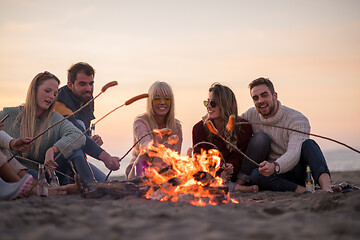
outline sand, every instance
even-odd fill
[[[143,199],[131,196],[116,200],[105,197],[98,199],[84,199],[77,195],[62,196],[42,198],[32,196],[28,198],[11,201],[0,201],[0,236],[1,240],[14,239],[38,240],[43,239],[85,239],[89,240],[102,239],[205,239],[306,239],[359,239],[360,233],[360,191],[354,191],[346,193],[327,193],[319,192],[299,195],[289,192],[275,192],[265,191],[257,193],[238,193],[231,195],[240,199],[240,204],[223,204],[215,206],[196,207],[186,203],[163,202]],[[331,173],[333,184],[345,181],[353,185],[360,186],[360,171]]]

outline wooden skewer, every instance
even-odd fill
[[[160,134],[162,135],[171,134],[171,129],[165,128],[161,129],[155,129],[152,131],[148,133],[143,136],[137,141],[133,144],[133,145],[119,160],[119,162],[128,155],[133,148],[144,138],[149,135],[154,134]],[[112,172],[111,170],[110,170],[105,179],[105,183],[106,182]],[[136,159],[130,172],[130,174],[133,170],[134,166],[137,162]]]
[[[95,125],[112,113],[118,109],[122,107],[130,104],[134,102],[143,98],[148,97],[148,95],[144,96],[144,94],[142,94],[137,96],[136,96],[126,101],[127,102],[131,101],[130,100],[134,100],[130,102],[131,103],[126,104],[126,103],[119,106],[109,112],[102,117],[93,124],[94,125]],[[63,150],[65,150],[71,145],[78,140],[84,135],[89,131],[92,126],[91,126],[85,130],[82,134],[65,146]],[[55,159],[56,160],[62,153],[61,151]],[[142,95],[142,97],[140,98],[138,97]],[[135,100],[132,99],[137,98],[136,100]]]
[[[360,151],[346,144],[341,142],[334,139],[319,135],[306,132],[294,129],[281,126],[273,125],[264,123],[254,122],[237,122],[236,125],[244,125],[248,124],[259,125],[269,126],[272,127],[279,128],[304,134],[317,137],[331,141],[337,143],[346,147],[360,154]]]
[[[90,104],[92,102],[109,88],[114,86],[118,85],[118,83],[117,81],[113,81],[108,83],[103,86],[100,93],[96,96],[90,100],[80,108],[71,114],[58,121],[51,125],[32,139],[29,143],[29,144],[34,141],[42,135],[48,131],[55,126],[59,124],[72,116],[73,116]],[[14,153],[11,157],[7,162],[9,162],[19,153]]]
[[[253,160],[244,153],[233,144],[221,136],[218,131],[210,120],[206,121],[206,123],[209,130],[214,134],[220,137],[220,138],[231,146],[238,152],[246,159],[254,164],[259,167],[261,166]]]
[[[93,125],[95,125],[102,120],[115,111],[120,108],[124,106],[127,106],[138,100],[148,97],[148,94],[140,94],[128,100],[123,104],[117,107],[106,114],[94,123]],[[71,145],[78,140],[89,131],[92,126],[91,126],[88,128],[80,135],[64,147],[63,151],[65,150]],[[55,159],[53,160],[55,161],[57,160],[62,153],[63,152],[59,152],[59,153]],[[110,172],[106,178],[105,181],[106,181],[108,177],[112,171],[110,171]],[[119,163],[121,160],[120,158]],[[108,84],[110,84],[109,82]]]
[[[85,104],[79,108],[79,109],[72,113],[73,114],[68,115],[62,119],[50,126],[41,133],[39,134],[31,140],[31,142],[36,140],[39,137],[49,130],[53,127],[69,118],[69,117],[73,116],[79,112],[87,106],[103,93],[109,88],[117,85],[118,84],[117,81],[113,81],[108,83],[103,86],[100,93],[96,96],[90,100]]]

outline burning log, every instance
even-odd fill
[[[167,191],[171,191],[171,189],[175,189],[173,188],[178,186],[181,185],[184,179],[183,179],[180,177],[175,177],[173,178],[172,178],[167,181],[160,184],[162,188],[163,188]]]
[[[149,196],[149,199],[154,200],[160,200],[164,198],[167,194],[165,193],[160,189],[157,190],[152,194]]]
[[[97,188],[93,191],[87,192],[83,194],[84,198],[95,199],[93,198],[98,198],[102,197],[106,195],[110,196],[111,198],[118,199],[123,198],[127,196],[136,196],[140,197],[145,195],[149,188],[149,186],[139,185],[135,184],[134,182],[128,181],[120,181],[118,182],[102,183],[96,182],[98,183],[92,183],[88,184]]]
[[[195,196],[192,194],[180,194],[178,197],[177,202],[184,202],[189,203],[195,200]]]
[[[172,166],[173,165],[169,165],[165,167],[158,171],[160,172],[157,172],[161,175],[165,175],[163,176],[169,175],[174,173]]]
[[[229,201],[226,195],[214,195],[211,200],[212,203],[218,204],[223,203],[227,203]]]
[[[226,186],[220,186],[216,187],[208,187],[209,194],[215,195],[226,194],[229,192],[229,188]]]
[[[126,181],[114,183],[97,183],[97,193],[89,196],[92,197],[97,197],[102,194],[107,194],[115,198],[121,198],[125,196],[134,195],[153,200],[179,202],[184,202],[199,206],[204,206],[210,204],[214,205],[217,204],[234,202],[230,197],[228,187],[224,185],[223,181],[220,177],[216,176],[216,172],[220,169],[221,159],[219,152],[214,149],[207,151],[203,151],[194,158],[187,156],[181,156],[176,152],[161,144],[157,146],[151,145],[148,148],[148,153],[153,157],[161,159],[161,162],[152,162],[145,176],[139,177]]]
[[[184,180],[179,177],[176,177],[172,178],[167,181],[160,184],[160,185],[165,191],[169,192],[175,188],[176,187],[182,184],[183,181]]]
[[[210,198],[208,197],[200,197],[199,200],[199,202],[204,203],[206,205],[210,203]]]
[[[215,180],[215,179],[212,175],[207,172],[201,171],[199,171],[193,175],[194,179],[197,181],[202,183],[204,185],[202,186],[207,186],[214,182]]]

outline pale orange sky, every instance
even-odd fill
[[[360,149],[359,100],[360,76],[360,1],[204,1],[60,1],[0,1],[0,108],[19,105],[24,102],[28,84],[37,73],[47,70],[58,76],[64,85],[66,81],[66,71],[70,65],[79,61],[86,61],[96,69],[96,95],[108,81],[118,80],[120,86],[110,89],[97,100],[95,114],[99,118],[131,97],[147,91],[152,82],[159,80],[168,82],[174,89],[177,118],[182,121],[184,138],[183,153],[191,146],[191,128],[206,113],[201,101],[207,98],[208,87],[214,82],[221,82],[231,87],[237,96],[240,113],[253,106],[247,86],[250,81],[261,76],[268,77],[274,82],[281,103],[304,113],[309,119],[314,133],[331,137]],[[104,148],[114,155],[122,156],[132,145],[132,123],[136,115],[145,111],[145,101],[142,100],[119,110],[98,124],[96,130],[104,139]],[[317,140],[324,151],[344,148],[337,144],[322,140]],[[126,167],[126,159],[120,171]]]

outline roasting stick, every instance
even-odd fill
[[[178,142],[179,138],[176,134],[169,136],[167,141],[161,144],[164,145],[168,143],[171,145],[175,144]],[[129,173],[128,178],[129,179],[135,177],[134,172],[135,167],[139,160],[139,157],[143,154],[139,154],[135,160],[132,165],[132,167]],[[162,129],[161,129],[158,131],[150,132],[152,133],[159,134],[163,135],[166,134],[166,131],[169,131],[168,134],[171,134],[172,131],[170,129],[166,128]],[[149,162],[152,163],[154,158],[154,156],[152,156]],[[141,138],[142,139],[144,136]],[[139,142],[138,140],[137,143]]]
[[[167,134],[171,134],[171,129],[165,128],[161,129],[156,129],[156,131],[152,131],[148,133],[143,136],[137,141],[136,141],[133,145],[119,160],[119,162],[128,155],[133,148],[144,138],[149,135],[154,134],[159,134],[163,135]],[[105,179],[105,183],[106,182],[112,172],[111,169],[110,171],[107,175]],[[140,155],[139,153],[139,155],[136,159],[134,163],[135,165],[136,163]],[[130,177],[130,173],[132,173],[134,166],[134,164],[129,174]]]
[[[224,141],[230,145],[246,159],[254,164],[259,167],[260,167],[260,165],[250,158],[244,153],[233,144],[221,136],[218,131],[215,127],[212,122],[208,120],[207,122],[206,120],[206,124],[209,130],[214,134],[218,136]],[[228,129],[229,125],[229,123],[227,127]],[[233,127],[232,125],[231,129]]]
[[[21,156],[16,157],[21,160],[27,161],[35,164],[40,165],[41,163],[35,161]],[[63,175],[63,176],[68,178],[72,180],[76,180],[74,178],[59,171],[55,169],[54,170],[55,172],[61,174],[59,175]]]
[[[133,146],[119,159],[119,163],[125,156],[127,156],[134,147],[144,138],[149,135],[154,133],[155,132],[150,132],[148,133],[143,136],[137,141],[133,144]],[[105,183],[106,182],[112,172],[111,170],[110,170],[105,179]],[[140,155],[136,158],[135,162],[137,162],[137,158],[138,159]],[[129,176],[131,172],[132,173],[133,168],[132,168],[129,174]]]
[[[118,83],[117,81],[113,81],[108,83],[103,86],[100,93],[96,96],[90,100],[80,108],[71,114],[56,122],[50,126],[42,132],[33,138],[28,144],[29,144],[34,141],[42,135],[48,131],[55,126],[64,121],[72,116],[73,116],[79,112],[87,106],[103,93],[109,88],[114,86],[118,85]],[[7,162],[9,162],[19,153],[15,152]]]
[[[232,115],[229,117],[229,121],[227,127],[226,127],[229,132],[233,127],[235,125],[244,125],[248,124],[259,125],[267,126],[284,129],[286,130],[293,131],[295,132],[320,138],[334,142],[344,146],[360,154],[360,151],[346,144],[331,138],[323,136],[302,131],[299,130],[286,127],[268,124],[269,123],[250,122],[236,122],[235,124],[235,117],[236,116]]]
[[[134,97],[128,100],[123,104],[117,107],[106,114],[94,123],[93,125],[95,125],[102,120],[115,111],[120,108],[124,106],[126,106],[132,104],[132,103],[141,99],[149,97],[148,96],[147,92],[146,94],[141,94]],[[71,145],[78,140],[89,131],[92,126],[89,127],[89,128],[84,131],[81,135],[76,138],[64,147],[63,151],[65,150]],[[59,158],[62,153],[61,150],[54,160],[55,161]],[[106,178],[105,182],[107,180]]]
[[[59,121],[50,126],[45,130],[41,133],[39,134],[31,140],[31,142],[35,140],[46,132],[53,127],[72,116],[73,116],[79,112],[87,106],[103,93],[109,88],[114,86],[118,85],[118,83],[117,81],[113,81],[104,85],[99,94],[90,100],[80,108],[71,114],[65,117]]]
[[[35,164],[40,165],[40,163],[30,159],[19,156],[17,158],[21,160],[27,161]],[[75,179],[74,178],[59,171],[54,169],[55,172],[61,175],[63,175],[63,176],[75,181]],[[39,179],[36,179],[33,185],[26,193],[27,196],[33,189],[37,184],[39,181]]]
[[[317,137],[331,141],[337,143],[346,147],[360,154],[360,151],[346,144],[341,142],[334,139],[319,135],[306,132],[305,132],[298,130],[281,126],[273,125],[264,123],[252,122],[238,122],[234,124],[239,125],[251,124],[256,125],[261,125],[273,127],[279,128],[304,134],[312,136]]]

